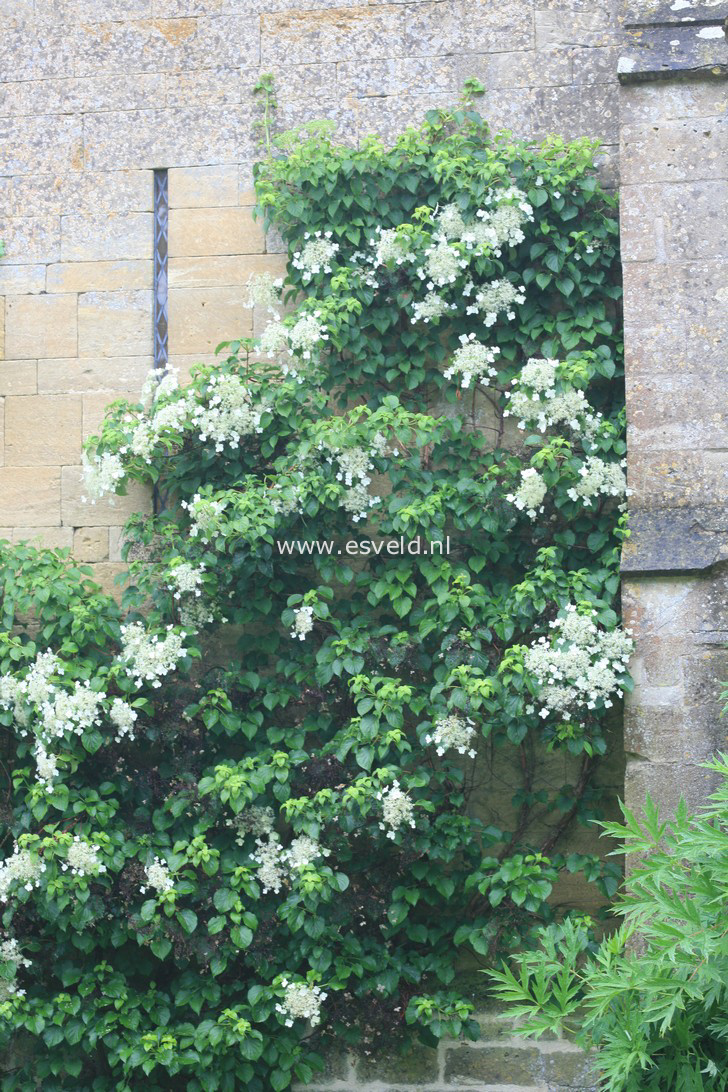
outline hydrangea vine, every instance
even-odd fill
[[[552,919],[562,877],[576,871],[606,896],[615,889],[615,872],[595,851],[569,852],[569,830],[599,812],[598,758],[605,754],[613,709],[626,686],[631,641],[618,622],[618,559],[625,501],[615,205],[596,183],[593,144],[550,139],[536,146],[495,135],[468,105],[448,115],[438,111],[387,149],[373,138],[356,150],[334,146],[324,130],[287,137],[256,170],[260,211],[289,247],[287,277],[254,279],[241,294],[266,326],[258,339],[225,342],[214,365],[198,365],[187,382],[171,372],[153,374],[138,399],[116,402],[84,456],[88,503],[139,482],[153,487],[154,511],[133,517],[124,531],[129,573],[121,605],[103,595],[66,555],[1,547],[0,722],[3,726],[7,837],[1,870],[3,1036],[30,1039],[3,1087],[58,1089],[282,1089],[314,1078],[328,1042],[368,1050],[418,1034],[431,1044],[444,1034],[478,1035],[456,968],[493,961]],[[394,555],[384,547],[391,540],[418,548]],[[354,559],[346,547],[352,540],[369,546]]]

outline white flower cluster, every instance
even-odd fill
[[[146,884],[140,887],[140,893],[145,894],[149,888],[159,893],[163,893],[172,890],[174,885],[167,863],[155,856],[152,864],[145,866]]]
[[[197,632],[205,625],[214,621],[216,616],[213,610],[206,603],[193,599],[182,601],[179,610],[180,623],[185,627],[185,632]],[[223,623],[228,620],[224,617],[219,617]]]
[[[67,851],[67,861],[61,865],[63,871],[70,869],[72,875],[82,877],[89,875],[97,875],[106,871],[106,867],[99,859],[100,847],[81,839],[79,836],[75,836]]]
[[[58,774],[57,756],[48,753],[42,742],[38,740],[35,745],[34,754],[36,765],[36,778],[40,785],[44,787],[49,792],[53,792],[53,783]]]
[[[167,635],[162,638],[156,634],[148,634],[142,623],[136,622],[121,627],[121,635],[122,651],[119,656],[119,660],[126,665],[126,674],[135,680],[135,685],[141,687],[144,681],[151,682],[154,687],[161,687],[160,678],[174,669],[179,661],[186,655],[187,651],[183,644],[185,633],[173,633],[172,626],[167,627]]]
[[[313,276],[322,272],[331,273],[332,269],[331,263],[339,249],[339,245],[331,241],[332,231],[323,232],[318,231],[313,234],[306,232],[303,238],[307,240],[302,250],[294,253],[292,259],[292,266],[302,271],[302,279],[305,283],[311,280]]]
[[[23,957],[17,939],[5,934],[0,943],[0,962],[9,965],[15,975],[20,967],[28,968],[32,965],[30,960]],[[6,977],[0,980],[0,1001],[5,1001],[14,996],[21,997],[25,995],[25,990],[16,987],[14,980]]]
[[[192,424],[199,430],[199,440],[203,443],[212,440],[218,453],[223,452],[226,445],[234,448],[239,445],[243,437],[262,431],[260,426],[261,408],[253,406],[250,392],[239,377],[232,375],[213,376],[209,380],[212,390],[206,406],[198,405],[194,411]]]
[[[116,729],[115,741],[119,742],[126,736],[131,740],[135,738],[135,724],[138,718],[138,713],[126,702],[120,698],[114,698],[112,704],[109,714],[109,718]]]
[[[257,875],[264,894],[271,891],[277,894],[284,883],[294,880],[298,871],[311,864],[319,858],[329,856],[331,852],[309,836],[300,836],[293,839],[287,848],[282,847],[278,835],[271,830],[264,831],[264,836],[256,838],[257,851],[251,854],[251,859],[258,864]]]
[[[0,901],[7,902],[11,890],[17,883],[25,890],[29,892],[40,886],[40,878],[46,870],[46,865],[39,856],[19,847],[16,843],[12,854],[0,864]]]
[[[521,483],[513,494],[506,495],[506,500],[514,505],[518,510],[526,512],[530,519],[535,519],[538,514],[543,512],[543,501],[546,495],[547,489],[545,481],[535,468],[528,468],[521,471]]]
[[[457,310],[457,303],[447,303],[444,299],[433,292],[428,292],[424,299],[413,303],[411,321],[413,324],[419,321],[426,323],[437,320],[450,311]]]
[[[292,638],[303,641],[306,637],[313,629],[313,608],[309,606],[303,606],[294,610],[294,618],[293,627],[290,634]]]
[[[321,1005],[328,995],[317,986],[309,986],[302,982],[294,983],[284,978],[280,982],[286,992],[283,1002],[275,1004],[276,1011],[285,1017],[285,1026],[292,1027],[294,1019],[305,1019],[314,1027],[320,1023],[320,1015]]]
[[[174,592],[174,598],[179,601],[183,595],[193,595],[198,598],[201,596],[201,588],[205,569],[204,565],[195,566],[188,562],[180,562],[172,567],[169,573],[169,579],[168,588]]]
[[[473,381],[477,382],[485,378],[492,378],[497,376],[498,372],[493,366],[496,356],[499,352],[499,348],[490,348],[477,340],[475,334],[471,333],[467,335],[460,335],[461,347],[455,351],[450,366],[444,371],[444,378],[449,379],[457,374],[461,388],[467,389]]]
[[[451,203],[444,206],[437,214],[436,219],[440,233],[448,240],[453,239],[461,239],[466,227],[464,219],[457,205]]]
[[[555,392],[556,379],[559,361],[555,359],[539,358],[530,358],[521,370],[518,380],[518,385],[530,388],[535,392],[548,392],[552,397]]]
[[[147,406],[164,396],[171,394],[179,388],[179,369],[169,365],[165,368],[152,369],[148,374],[141,391],[140,400],[143,405]]]
[[[198,536],[203,543],[209,542],[211,537],[215,538],[219,530],[219,520],[226,507],[226,502],[213,500],[209,498],[203,498],[198,492],[190,502],[183,500],[180,505],[187,510],[191,521],[190,536],[194,538]]]
[[[382,802],[382,820],[379,824],[379,829],[385,831],[387,838],[394,839],[398,830],[403,826],[415,827],[414,812],[414,805],[407,793],[402,791],[397,780],[378,793],[376,798]]]
[[[377,433],[371,438],[369,450],[359,446],[343,447],[332,441],[323,441],[318,445],[320,449],[328,451],[326,461],[331,465],[335,459],[337,466],[336,479],[344,484],[347,488],[341,499],[341,506],[352,515],[353,523],[366,518],[369,509],[377,505],[382,498],[368,494],[368,487],[371,483],[370,471],[375,469],[373,459],[388,454],[396,455],[396,451],[388,451],[386,437],[381,433]]]
[[[594,621],[595,612],[582,613],[572,604],[568,604],[564,611],[551,625],[554,630],[551,640],[543,637],[527,651],[524,662],[526,670],[539,684],[540,717],[545,718],[554,712],[560,716],[577,715],[581,712],[595,709],[598,702],[602,702],[605,708],[611,707],[613,695],[622,696],[620,681],[626,671],[634,642],[624,629],[600,630]]]
[[[72,692],[50,688],[47,699],[40,705],[41,726],[39,735],[47,739],[56,738],[71,734],[81,735],[87,730],[100,724],[102,720],[102,703],[106,696],[104,692],[97,692],[91,689],[88,681],[81,682],[76,681]]]
[[[283,280],[279,278],[274,278],[272,274],[265,272],[258,274],[252,274],[247,282],[248,292],[247,306],[251,308],[258,307],[273,314],[276,319],[280,318],[280,313],[278,309],[280,305],[280,292],[283,286]]]
[[[83,482],[87,496],[83,496],[82,500],[86,503],[95,504],[96,500],[108,493],[115,493],[118,485],[125,476],[125,471],[121,456],[114,453],[95,454],[91,460],[85,452],[82,454]]]
[[[382,229],[378,227],[376,231],[376,236],[370,240],[370,245],[374,251],[372,262],[375,268],[392,263],[400,265],[406,262],[414,262],[416,257],[410,248],[410,241],[397,233],[396,229]]]
[[[468,249],[480,250],[484,248],[493,251],[496,257],[501,256],[503,245],[518,245],[525,237],[522,226],[527,220],[533,220],[533,210],[524,193],[514,186],[494,192],[484,203],[487,207],[477,211],[475,222],[468,224],[460,238]]]
[[[417,275],[426,282],[428,291],[454,283],[463,270],[467,268],[468,262],[459,251],[452,246],[446,238],[435,236],[433,244],[424,251],[424,265],[417,269]]]
[[[293,325],[287,325],[279,321],[274,321],[267,326],[260,338],[260,348],[270,359],[286,351],[289,356],[300,355],[303,360],[311,360],[314,352],[320,348],[322,343],[328,340],[327,328],[320,322],[321,312],[317,310],[301,315]],[[295,368],[289,365],[285,371],[296,376]]]
[[[558,393],[555,388],[558,361],[553,360],[531,358],[514,382],[514,390],[505,393],[509,404],[503,415],[517,417],[519,430],[528,426],[535,427],[541,432],[558,425],[566,425],[574,432],[592,435],[598,426],[602,414],[594,412],[582,390],[568,389]]]
[[[580,480],[575,486],[567,490],[569,497],[575,501],[581,499],[585,507],[591,506],[593,497],[600,495],[622,497],[627,495],[627,487],[625,474],[621,464],[614,462],[606,462],[595,456],[587,456],[586,461],[579,470]]]
[[[48,650],[38,654],[35,661],[24,679],[18,679],[11,675],[0,676],[0,706],[7,709],[12,709],[15,721],[23,729],[27,726],[29,718],[25,704],[40,705],[48,700],[50,695],[56,691],[50,680],[53,675],[63,675],[64,671],[54,653]]]
[[[437,755],[441,756],[449,749],[453,749],[462,755],[467,754],[472,758],[476,758],[476,751],[471,745],[472,740],[476,733],[473,722],[470,718],[462,718],[453,713],[438,718],[435,723],[434,731],[425,737],[425,744],[435,746]]]
[[[506,311],[508,320],[515,319],[515,313],[512,309],[514,304],[521,304],[525,302],[525,287],[521,286],[517,288],[507,278],[500,278],[480,287],[475,294],[472,302],[466,308],[466,314],[483,314],[484,324],[488,327],[495,323],[500,312]],[[463,290],[464,296],[471,296],[475,289],[475,285],[470,281]]]
[[[226,821],[226,825],[236,831],[235,839],[238,845],[243,846],[246,834],[252,833],[261,836],[270,836],[274,830],[275,816],[273,809],[269,806],[256,806],[249,808]]]

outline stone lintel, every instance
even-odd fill
[[[685,506],[680,507],[649,509],[638,509],[630,513],[629,526],[631,533],[623,547],[621,568],[623,573],[632,575],[662,573],[697,572],[709,570],[715,564],[728,558],[728,508],[713,506]]]
[[[681,78],[728,78],[728,42],[725,35],[728,22],[728,1],[720,0],[711,4],[708,0],[641,0],[627,7],[622,46],[618,63],[618,78],[622,84]]]

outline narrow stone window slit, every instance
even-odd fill
[[[154,169],[154,289],[153,306],[154,368],[160,372],[166,372],[169,361],[168,338],[168,235],[169,211],[168,170],[164,168]]]

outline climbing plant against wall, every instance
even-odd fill
[[[285,283],[264,277],[251,284],[252,301],[271,318],[259,341],[233,341],[182,385],[173,373],[153,376],[138,403],[116,402],[85,457],[89,501],[139,481],[154,486],[155,514],[135,516],[126,530],[132,581],[121,610],[64,557],[3,546],[0,708],[7,787],[5,859],[1,866],[3,1034],[32,1040],[2,1087],[58,1089],[282,1089],[317,1072],[327,1040],[371,1050],[414,1031],[431,1044],[444,1034],[478,1034],[454,972],[458,958],[488,966],[554,916],[549,897],[562,872],[581,872],[608,895],[615,873],[595,856],[567,852],[568,828],[599,811],[594,765],[606,749],[605,724],[624,687],[631,641],[618,625],[618,555],[625,490],[615,209],[596,181],[590,142],[528,144],[494,135],[468,102],[452,114],[434,113],[388,148],[372,137],[357,150],[333,145],[325,127],[287,139],[256,170],[260,207],[289,247]],[[497,817],[482,810],[482,787],[502,760],[521,780]],[[570,757],[574,778],[552,790],[539,782],[540,763],[553,751]]]

